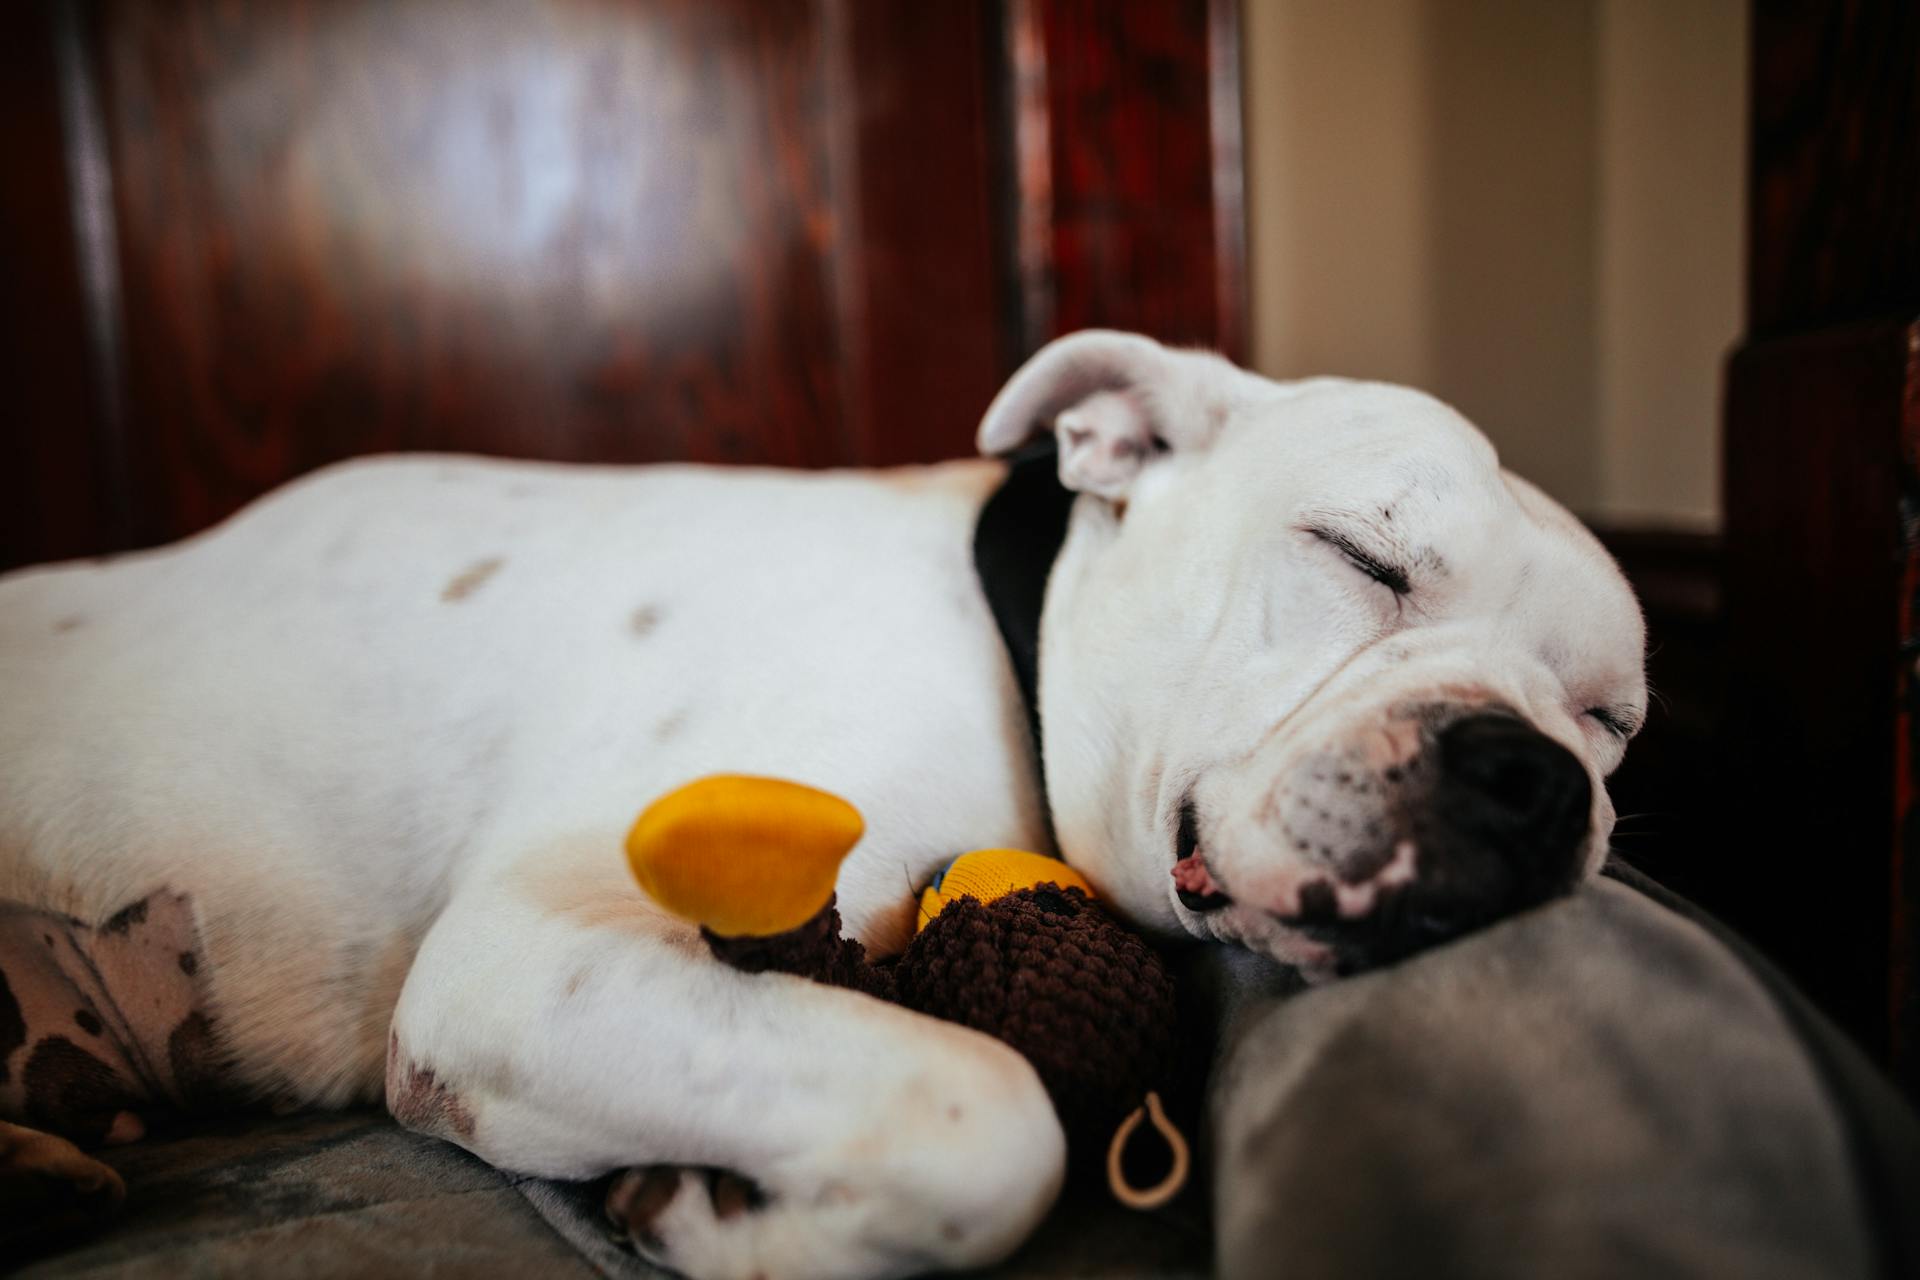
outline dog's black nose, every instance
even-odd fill
[[[1496,853],[1517,861],[1516,873],[1531,867],[1558,873],[1567,858],[1586,838],[1593,795],[1587,772],[1573,753],[1524,721],[1509,715],[1488,713],[1470,716],[1455,722],[1438,736],[1439,772],[1434,803],[1449,825],[1469,839],[1485,842]]]
[[[1544,901],[1569,888],[1576,880],[1590,820],[1592,789],[1585,768],[1571,752],[1513,714],[1480,713],[1455,721],[1439,733],[1432,749],[1438,764],[1412,830],[1420,852],[1420,868],[1413,883],[1384,895],[1371,914],[1355,920],[1338,920],[1330,902],[1306,903],[1296,927],[1331,946],[1341,969],[1355,970],[1407,956]]]

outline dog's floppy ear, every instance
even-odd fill
[[[997,455],[1013,452],[1041,430],[1053,429],[1057,439],[1061,480],[1068,488],[1115,500],[1122,499],[1143,467],[1158,453],[1202,447],[1212,440],[1225,417],[1237,384],[1247,376],[1219,357],[1206,353],[1171,350],[1139,334],[1089,329],[1050,342],[1017,371],[988,407],[976,439],[982,453]]]

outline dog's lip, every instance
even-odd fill
[[[1201,850],[1197,809],[1190,794],[1182,801],[1175,847],[1176,858],[1172,871],[1177,899],[1186,909],[1197,914],[1214,912],[1232,904],[1232,898],[1214,875]]]
[[[1180,803],[1176,841],[1176,862],[1182,862],[1196,854],[1199,842],[1199,833],[1197,809],[1193,796],[1189,792]]]

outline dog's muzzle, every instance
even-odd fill
[[[1404,957],[1550,899],[1576,884],[1587,847],[1593,795],[1588,773],[1573,753],[1510,711],[1423,708],[1423,746],[1415,757],[1350,786],[1379,800],[1377,817],[1365,825],[1382,829],[1372,846],[1321,850],[1325,870],[1307,878],[1284,909],[1267,908],[1282,923],[1329,949],[1341,971],[1355,971]],[[1258,904],[1235,900],[1231,885],[1213,879],[1189,812],[1183,812],[1175,877],[1178,898],[1195,915]],[[1314,768],[1347,781],[1355,771],[1352,762],[1331,757]],[[1352,895],[1372,881],[1365,907],[1356,908]]]

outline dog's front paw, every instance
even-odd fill
[[[762,1209],[767,1199],[755,1183],[730,1171],[710,1168],[656,1165],[629,1169],[614,1177],[604,1202],[607,1219],[643,1257],[661,1266],[704,1280],[726,1276],[765,1276],[754,1264],[751,1233],[731,1229]]]

